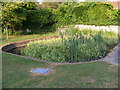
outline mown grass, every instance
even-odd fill
[[[1,39],[0,37],[0,42],[2,42],[2,44],[0,45],[2,45],[13,42],[25,40],[38,38],[50,36],[59,34],[56,32],[52,32],[50,33],[38,34],[24,35],[10,35],[8,40],[7,38],[6,40],[6,36],[4,35],[2,35]]]
[[[117,88],[118,86],[118,67],[114,65],[108,64],[104,62],[98,62],[82,64],[68,65],[53,65],[46,63],[41,62],[23,58],[9,54],[5,53],[2,53],[2,87],[5,88]],[[30,72],[30,70],[34,68],[39,68],[37,67],[49,68],[55,70],[55,72],[46,76],[40,75],[32,75]],[[10,43],[11,42],[24,40],[36,38],[40,38],[37,36],[44,37],[41,35],[35,35],[35,37],[29,36],[31,35],[26,36],[22,36],[22,35],[18,37],[11,37],[11,39],[5,40],[4,39],[2,44]],[[47,33],[46,36],[48,36]]]
[[[98,62],[82,64],[68,65],[58,65],[58,66],[45,63],[22,58],[17,56],[11,55],[4,53],[3,54],[3,88],[117,88],[118,84],[118,67],[114,65],[109,64],[102,62]],[[40,67],[49,68],[55,70],[55,72],[50,74],[46,76],[40,75],[33,75],[29,72],[33,68],[37,68]]]

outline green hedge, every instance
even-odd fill
[[[90,7],[89,8],[86,13],[85,18],[85,23],[97,25],[111,25],[113,22],[115,18],[114,18],[112,6],[108,4],[98,3],[96,3],[96,4]]]
[[[28,34],[35,33],[46,32],[51,31],[55,31],[56,29],[54,28],[70,25],[80,24],[97,25],[120,25],[119,20],[120,22],[120,16],[119,18],[120,12],[120,10],[114,10],[111,4],[107,4],[100,2],[84,2],[78,3],[72,2],[60,4],[57,9],[45,8],[39,8],[38,10],[38,4],[36,3],[25,2],[15,3],[12,2],[8,3],[7,2],[2,4],[2,25],[3,28],[2,29],[3,33],[5,33],[5,29],[7,25],[10,33],[11,34],[17,33],[14,31],[21,30],[22,30],[23,33],[20,34],[26,33],[27,35],[26,30],[27,28],[31,30],[32,32]]]
[[[75,24],[77,19],[75,14],[73,13],[74,7],[75,4],[73,3],[65,3],[61,5],[54,11],[54,12],[56,16],[56,25],[55,23],[56,27],[61,26],[70,25],[71,24]]]
[[[81,24],[96,25],[102,26],[103,25],[119,25],[118,21],[119,19],[119,10],[114,10],[112,5],[110,4],[103,3],[101,2],[92,2],[86,3],[88,2],[84,3],[86,2],[78,4],[76,3],[72,3],[64,4],[57,8],[56,12],[57,14],[57,25],[61,26],[75,24]]]
[[[33,31],[31,32],[36,32],[36,30],[41,31],[42,31],[45,26],[47,27],[48,25],[48,28],[50,24],[51,26],[55,21],[54,22],[55,18],[55,15],[54,17],[53,13],[52,9],[51,9],[45,8],[47,9],[35,10],[30,10],[27,12],[27,16],[25,21],[23,23],[25,31],[27,28],[31,30]],[[41,30],[38,30],[39,29]]]

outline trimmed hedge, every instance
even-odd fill
[[[104,26],[107,25],[120,25],[118,22],[119,18],[119,10],[113,10],[113,6],[110,4],[108,4],[100,2],[86,2],[78,4],[76,3],[72,3],[64,4],[57,8],[56,12],[57,14],[57,23],[55,23],[59,26],[62,26],[74,24],[80,24],[95,25],[101,26],[104,25]]]
[[[73,3],[65,3],[61,5],[60,5],[54,12],[56,16],[55,20],[56,18],[56,25],[55,23],[56,27],[61,26],[61,27],[65,25],[75,24],[77,19],[76,15],[73,13],[74,7],[75,4]]]

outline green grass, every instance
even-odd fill
[[[6,88],[116,88],[118,85],[118,67],[114,65],[111,65],[106,63],[100,62],[88,63],[84,64],[66,65],[52,65],[45,63],[22,58],[17,56],[10,55],[5,53],[3,53],[3,87]],[[49,68],[55,70],[55,72],[48,75],[49,76],[36,75],[32,75],[29,71],[33,68],[39,68],[37,67],[42,67]]]
[[[108,64],[104,62],[98,62],[82,64],[68,65],[53,65],[37,61],[26,59],[20,57],[5,53],[2,53],[2,74],[3,79],[2,84],[3,88],[117,88],[118,86],[118,67],[114,65]],[[39,67],[49,68],[55,70],[55,72],[50,74],[50,75],[45,76],[41,75],[32,75],[30,72],[30,70],[34,68],[38,68]],[[11,42],[24,40],[48,36],[47,34],[45,35],[35,35],[33,38],[31,35],[25,36],[13,37],[11,36],[9,40],[3,40],[3,44],[9,43]],[[53,35],[52,33],[51,35]]]
[[[54,35],[58,35],[58,33],[56,32],[50,32],[52,33],[39,34],[25,35],[10,35],[8,40],[7,40],[5,35],[2,35],[1,39],[0,37],[0,42],[2,42],[2,45],[13,42],[25,40],[38,38],[51,36]]]

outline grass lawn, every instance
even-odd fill
[[[43,34],[42,35],[38,34],[26,35],[19,35],[13,36],[15,35],[10,35],[8,40],[7,40],[5,35],[2,35],[2,37],[0,37],[0,43],[1,41],[3,46],[4,44],[13,42],[25,40],[38,38],[52,36],[53,35],[57,35],[59,33],[55,32],[53,33],[52,31],[51,33]]]
[[[54,65],[41,62],[32,60],[26,59],[16,56],[5,53],[2,53],[2,66],[3,80],[2,82],[3,88],[117,88],[118,86],[118,66],[113,65],[103,62],[98,62],[82,64],[66,65]],[[16,41],[31,39],[36,38],[44,37],[52,35],[56,35],[56,33],[54,34],[48,33],[50,34],[38,35],[28,35],[24,36],[24,35],[17,37],[11,36],[9,40],[1,40],[3,41],[2,44],[4,44]],[[40,75],[32,75],[30,72],[30,70],[34,68],[39,68],[37,67],[42,67],[49,68],[55,70],[55,72],[50,74],[46,76]]]
[[[117,68],[119,68],[116,66],[101,62],[97,62],[84,64],[70,65],[57,65],[59,66],[51,65],[46,63],[30,60],[11,55],[4,53],[3,54],[3,87],[6,88],[43,88],[69,88],[67,87],[72,88],[102,88],[100,87],[106,88],[110,88],[114,87],[114,88],[118,86],[118,72]],[[32,75],[29,71],[33,68],[37,68],[40,67],[50,68],[56,71],[57,72],[52,73],[47,76],[37,75]]]

